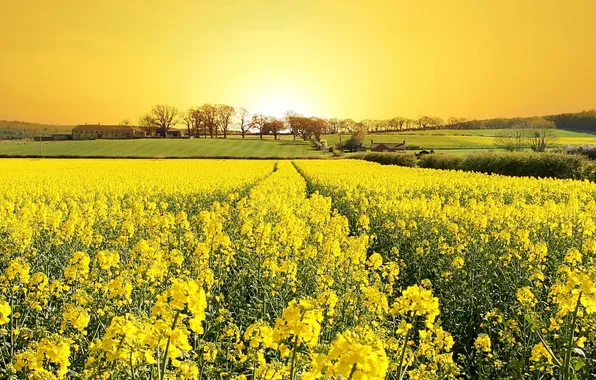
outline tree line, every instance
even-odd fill
[[[157,105],[139,119],[139,125],[146,129],[162,129],[166,135],[169,130],[177,125],[182,125],[186,128],[188,136],[210,138],[222,136],[226,139],[231,130],[239,131],[243,139],[247,133],[258,133],[261,139],[266,135],[273,135],[276,140],[281,133],[290,133],[295,138],[320,140],[320,135],[344,132],[352,134],[359,131],[370,133],[408,131],[412,130],[461,129],[518,129],[522,126],[534,123],[538,120],[543,124],[547,122],[553,127],[564,129],[573,129],[596,130],[596,110],[570,114],[563,114],[540,117],[514,118],[497,118],[481,120],[470,120],[458,117],[451,117],[446,120],[432,116],[421,116],[415,119],[400,117],[380,120],[366,119],[358,122],[351,119],[331,118],[327,119],[313,116],[305,116],[290,110],[281,118],[259,114],[252,114],[244,108],[237,108],[223,104],[203,104],[202,106],[192,107],[184,111],[168,105]]]

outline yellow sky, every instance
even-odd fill
[[[254,0],[236,1],[82,0],[22,1],[0,0],[0,119],[70,124],[87,122],[116,123],[125,118],[135,121],[154,104],[163,103],[185,108],[207,102],[247,107],[250,111],[274,114],[290,109],[317,116],[362,119],[428,115],[476,118],[536,115],[596,108],[596,0],[506,0],[316,1]]]

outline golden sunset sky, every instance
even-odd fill
[[[154,104],[170,104],[183,109],[208,102],[242,106],[253,112],[278,115],[289,109],[311,115],[352,119],[431,116],[479,118],[540,115],[596,108],[596,0],[537,0],[301,1],[226,1],[162,1],[0,0],[2,15],[0,26],[0,119],[68,124],[89,123],[116,123],[128,117],[133,123]]]

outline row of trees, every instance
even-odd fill
[[[290,132],[295,138],[299,137],[305,140],[314,138],[319,141],[321,134],[330,134],[344,132],[352,134],[357,131],[376,132],[402,131],[412,129],[435,129],[465,120],[461,118],[449,118],[446,124],[443,119],[436,117],[423,116],[418,119],[409,119],[401,117],[385,120],[364,120],[357,122],[351,119],[308,117],[292,111],[287,111],[283,118],[279,118],[258,114],[252,114],[244,108],[235,108],[231,106],[222,104],[205,104],[199,107],[193,107],[185,111],[181,111],[174,107],[166,105],[156,105],[149,112],[140,118],[139,123],[143,128],[163,129],[167,137],[167,131],[182,123],[186,128],[189,136],[202,137],[218,137],[220,132],[226,139],[230,130],[240,131],[244,139],[246,133],[256,132],[261,136],[269,134],[276,138],[281,132]],[[127,119],[123,124],[130,124]]]
[[[439,117],[424,116],[414,119],[399,117],[383,120],[366,119],[359,122],[349,119],[307,117],[292,111],[287,111],[283,118],[278,118],[260,114],[251,114],[248,110],[221,104],[206,104],[184,111],[165,105],[157,105],[139,120],[140,125],[147,128],[160,128],[166,132],[178,124],[183,124],[186,128],[189,136],[218,137],[221,133],[225,139],[231,130],[239,131],[244,138],[246,133],[256,132],[261,136],[271,134],[276,138],[281,133],[291,133],[295,138],[300,137],[305,140],[313,138],[319,140],[321,135],[344,132],[352,134],[356,131],[377,132],[391,132],[421,129],[499,129],[524,130],[523,135],[537,123],[548,123],[548,128],[553,126],[561,128],[572,127],[581,127],[588,130],[593,123],[596,130],[596,111],[587,111],[575,114],[565,114],[540,117],[518,118],[501,118],[481,120],[468,120],[464,118],[452,117],[446,120]]]
[[[503,132],[496,138],[495,143],[499,147],[509,151],[521,151],[528,148],[536,152],[544,152],[555,145],[558,139],[555,130],[556,126],[554,122],[541,117],[521,119],[519,122]]]

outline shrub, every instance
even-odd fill
[[[419,166],[425,168],[429,168],[449,170],[455,170],[460,169],[464,157],[455,155],[447,154],[428,154],[421,157],[418,163]]]
[[[379,163],[383,165],[394,165],[401,166],[412,167],[416,166],[416,160],[415,156],[411,154],[397,153],[390,153],[370,152],[372,153],[367,153],[355,155],[350,158],[361,159],[366,161],[370,161]]]
[[[472,154],[463,159],[460,168],[461,170],[516,176],[548,177],[559,178],[584,179],[593,177],[594,166],[584,157],[578,155],[574,155],[555,153],[542,153],[520,152],[514,153],[506,152],[477,153]]]
[[[561,149],[562,152],[570,154],[579,154],[587,157],[592,160],[596,160],[596,145],[585,144],[587,145],[568,145]]]
[[[512,176],[529,177],[547,177],[567,179],[587,179],[592,180],[596,179],[596,165],[581,155],[573,155],[561,153],[506,152],[485,152],[471,154],[464,157],[444,154],[423,156],[419,162],[419,166],[425,168],[460,170]]]

